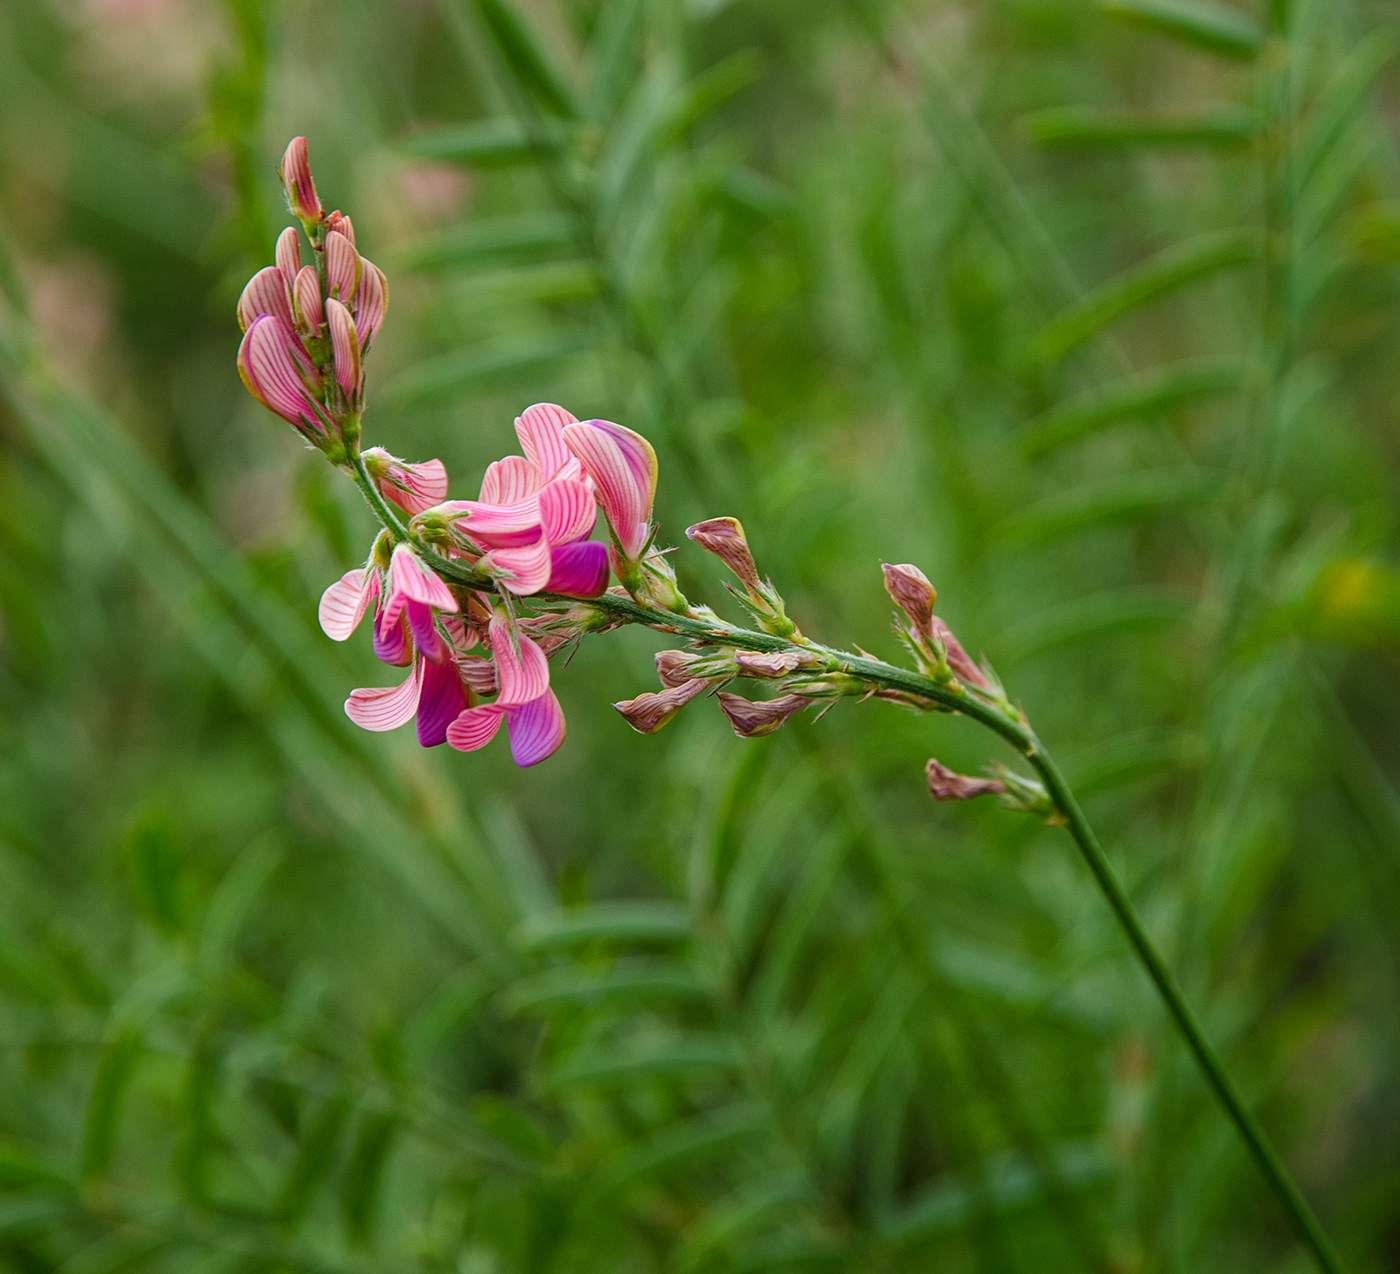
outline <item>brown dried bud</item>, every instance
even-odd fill
[[[718,650],[706,651],[665,650],[657,653],[655,657],[658,676],[664,686],[673,687],[681,685],[693,679],[700,679],[709,682],[726,681],[732,679],[737,673],[733,651],[723,648]]]
[[[935,759],[929,759],[926,768],[926,777],[931,795],[938,801],[960,801],[986,794],[1000,794],[1006,791],[1006,785],[998,779],[976,778],[956,773]]]
[[[718,697],[721,708],[736,734],[742,738],[762,737],[775,732],[794,714],[809,706],[812,701],[799,694],[787,694],[770,701],[753,701],[731,693],[720,693]]]
[[[642,734],[651,735],[657,733],[688,703],[707,689],[708,683],[701,679],[691,679],[657,693],[646,692],[630,700],[612,704],[632,728]]]
[[[804,658],[795,651],[758,653],[760,652],[738,651],[735,656],[735,661],[740,671],[749,676],[759,678],[782,678],[804,665]]]
[[[893,565],[885,563],[882,567],[886,589],[896,604],[909,619],[918,633],[926,637],[931,634],[932,608],[936,600],[936,591],[921,570],[911,564]]]
[[[758,590],[760,583],[757,568],[740,523],[734,518],[722,517],[708,520],[689,527],[686,532],[687,537],[704,549],[720,558],[749,589]]]

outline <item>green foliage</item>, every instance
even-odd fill
[[[1145,917],[1354,1270],[1395,1264],[1400,817],[1393,654],[1400,646],[1394,335],[1400,307],[1392,10],[1375,4],[1002,0],[995,4],[443,0],[435,5],[176,0],[127,5],[0,0],[0,1270],[514,1274],[795,1270],[1143,1271],[1306,1268],[1274,1204],[1185,1057],[1062,834],[987,803],[933,806],[920,776],[930,754],[969,774],[995,758],[959,723],[867,702],[744,744],[702,698],[655,738],[635,737],[606,705],[655,686],[650,637],[630,630],[587,642],[554,676],[571,724],[566,749],[537,771],[516,772],[501,749],[447,756],[347,724],[347,690],[392,681],[359,638],[338,648],[314,626],[319,591],[364,554],[371,521],[353,492],[244,395],[233,369],[236,291],[282,224],[273,169],[286,138],[306,132],[322,198],[354,215],[359,246],[391,273],[389,322],[370,357],[369,439],[411,459],[439,455],[466,497],[527,403],[548,399],[643,430],[661,454],[660,522],[687,595],[728,609],[720,578],[680,533],[701,516],[736,515],[805,632],[895,656],[878,562],[918,562],[965,645],[988,654],[1075,782]]]

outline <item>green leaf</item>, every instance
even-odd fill
[[[136,908],[146,920],[163,933],[174,934],[179,932],[184,922],[181,868],[184,856],[178,832],[167,810],[152,808],[141,814],[128,831],[124,844],[128,881]]]
[[[1046,146],[1086,148],[1203,147],[1231,149],[1245,146],[1260,133],[1263,121],[1258,112],[1245,108],[1228,106],[1204,112],[1181,115],[1159,116],[1119,110],[1102,110],[1086,107],[1071,106],[1041,110],[1022,117],[1021,125],[1033,141]]]
[[[353,1239],[366,1243],[373,1234],[382,1190],[382,1183],[387,1159],[400,1125],[399,1117],[393,1111],[366,1111],[361,1114],[340,1188],[340,1206],[347,1230]]]
[[[577,234],[574,218],[563,214],[544,212],[531,212],[516,215],[476,220],[449,231],[400,246],[388,253],[385,265],[408,271],[466,269],[507,260],[529,259],[550,254],[573,245]]]
[[[61,1172],[38,1159],[27,1147],[5,1140],[0,1140],[0,1190],[41,1190],[67,1192],[74,1188],[74,1183]]]
[[[691,1036],[661,1043],[638,1045],[627,1049],[590,1051],[581,1056],[572,1057],[553,1074],[553,1082],[559,1085],[628,1083],[658,1078],[683,1078],[714,1071],[735,1071],[743,1065],[742,1054],[732,1040],[718,1036]]]
[[[1266,32],[1252,17],[1236,8],[1195,0],[1100,0],[1100,8],[1107,16],[1130,25],[1146,29],[1200,49],[1239,61],[1248,61],[1256,56],[1266,39]]]
[[[604,974],[591,974],[571,968],[555,969],[516,982],[507,992],[506,1001],[513,1012],[548,1010],[567,1005],[581,1005],[604,1001],[628,1003],[675,999],[704,999],[708,991],[688,965],[673,961],[637,959],[619,962]]]
[[[105,1043],[98,1055],[91,1089],[84,1117],[80,1171],[84,1181],[96,1180],[105,1175],[110,1165],[116,1145],[117,1129],[127,1090],[134,1075],[143,1047],[139,1033],[131,1030],[120,1030]]]
[[[527,23],[509,0],[476,0],[476,9],[484,25],[520,87],[539,107],[561,118],[573,118],[576,114],[573,92],[550,62]]]
[[[622,944],[685,942],[691,937],[691,918],[689,912],[678,904],[662,901],[639,900],[606,902],[552,914],[533,917],[519,930],[518,941],[526,951],[541,951],[585,946],[596,942]]]
[[[1120,421],[1150,417],[1186,404],[1239,390],[1244,382],[1244,366],[1235,360],[1199,359],[1154,369],[1100,387],[1093,393],[1058,406],[1026,424],[1021,439],[1022,454],[1028,459],[1036,459],[1079,438]]]
[[[74,1201],[52,1194],[36,1194],[28,1193],[0,1199],[0,1241],[18,1246],[30,1233],[51,1229],[53,1222],[63,1219],[75,1211]]]
[[[1099,637],[1119,631],[1181,623],[1190,613],[1192,600],[1180,591],[1147,586],[1096,594],[1063,604],[1026,620],[1004,635],[999,645],[1005,659],[1013,662],[1026,659],[1056,647]]]
[[[201,964],[207,972],[217,971],[228,962],[237,936],[253,904],[281,862],[282,850],[266,837],[254,839],[238,856],[220,881],[207,908],[199,936]]]
[[[1216,488],[1213,478],[1196,472],[1171,470],[1130,475],[1067,491],[1044,501],[1002,523],[1001,536],[1004,543],[1022,545],[1044,541],[1089,528],[1150,516],[1205,500]]]
[[[335,1095],[325,1100],[307,1124],[296,1154],[285,1176],[273,1207],[273,1214],[281,1224],[294,1229],[306,1215],[320,1186],[326,1179],[334,1165],[343,1130],[352,1105],[345,1096]]]
[[[591,1193],[602,1195],[614,1192],[641,1178],[652,1177],[670,1169],[698,1164],[770,1130],[770,1119],[763,1106],[746,1104],[728,1107],[684,1122],[669,1123],[599,1166]]]
[[[404,370],[384,386],[383,397],[398,407],[407,407],[444,399],[478,387],[529,374],[538,375],[587,348],[582,337],[571,334],[548,333],[509,347],[489,350],[460,350],[420,362]]]
[[[498,117],[478,121],[427,128],[400,138],[395,148],[404,155],[416,158],[453,161],[484,169],[503,168],[537,163],[555,153],[565,139],[561,130],[542,121],[526,124],[509,117]]]
[[[743,49],[738,51],[693,79],[671,98],[656,124],[655,137],[659,145],[666,146],[686,135],[701,121],[762,76],[762,58],[756,49]]]
[[[1066,760],[1064,768],[1069,781],[1078,796],[1086,796],[1160,773],[1176,771],[1201,759],[1200,743],[1176,729],[1144,729],[1108,739]]]
[[[1148,260],[1133,267],[1091,291],[1049,323],[1033,341],[1030,353],[1034,361],[1045,363],[1057,362],[1118,318],[1187,285],[1227,269],[1237,268],[1255,262],[1260,256],[1261,238],[1253,229],[1236,229],[1209,233],[1171,246]]]

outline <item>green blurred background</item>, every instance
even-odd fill
[[[340,710],[349,688],[393,680],[360,639],[337,648],[314,625],[320,590],[364,555],[372,524],[356,492],[238,385],[234,299],[285,223],[274,167],[289,136],[306,133],[322,199],[353,214],[361,249],[390,274],[389,323],[371,358],[367,439],[409,459],[441,456],[465,496],[534,400],[628,423],[658,445],[664,542],[701,516],[736,515],[806,632],[895,658],[879,561],[921,564],[964,643],[987,654],[1067,768],[1152,930],[1354,1271],[1400,1271],[1400,444],[1400,166],[1395,6],[1382,0],[1277,0],[1255,7],[1117,0],[0,0],[0,1267],[6,1270],[504,1274],[587,1271],[1304,1271],[1309,1262],[1180,1047],[1066,836],[988,803],[934,806],[921,784],[928,755],[975,773],[998,745],[967,722],[854,703],[745,743],[702,701],[653,739],[633,735],[607,704],[655,687],[653,633],[591,639],[554,679],[571,724],[566,748],[537,770],[355,731]],[[688,545],[673,557],[687,593],[724,608],[718,566]]]

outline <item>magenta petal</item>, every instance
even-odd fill
[[[639,477],[632,463],[612,434],[589,423],[569,425],[563,430],[567,446],[580,460],[597,489],[597,498],[619,543],[628,557],[637,557],[645,545],[647,533],[646,524],[650,514],[651,496],[654,485]]]
[[[524,499],[507,504],[495,504],[485,501],[449,501],[440,506],[444,515],[454,519],[455,528],[487,548],[513,548],[533,544],[541,538],[541,523],[538,497],[531,495]]]
[[[383,661],[394,666],[406,666],[412,659],[412,644],[407,627],[401,614],[386,624],[383,615],[377,617],[374,628],[373,649],[376,656]]]
[[[527,767],[537,764],[552,755],[563,743],[566,733],[566,723],[560,704],[552,691],[548,691],[537,699],[521,706],[508,709],[506,715],[512,756],[518,766]]]
[[[433,747],[445,742],[450,725],[467,706],[465,692],[455,664],[450,658],[436,662],[419,660],[421,689],[418,701],[416,723],[418,740],[423,747]]]
[[[584,540],[555,546],[551,552],[551,572],[547,585],[547,591],[580,598],[591,598],[601,595],[607,586],[608,574],[608,559],[606,547],[597,541]]]
[[[450,724],[446,732],[446,742],[456,750],[473,751],[485,746],[496,735],[507,710],[493,703],[466,709]]]
[[[436,660],[440,657],[441,645],[433,621],[432,610],[421,603],[409,601],[405,607],[409,625],[417,649],[429,660]]]

